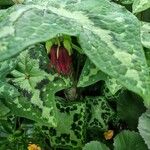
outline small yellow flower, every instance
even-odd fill
[[[104,136],[106,140],[108,140],[112,139],[113,135],[114,135],[114,131],[113,130],[109,130],[105,132],[104,131]]]
[[[41,150],[41,148],[35,144],[29,144],[28,146],[28,150]]]

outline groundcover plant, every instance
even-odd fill
[[[0,0],[0,150],[87,150],[146,150],[150,149],[150,22],[150,0],[42,0]]]

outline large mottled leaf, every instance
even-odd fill
[[[87,117],[88,127],[91,128],[98,128],[103,131],[108,129],[108,123],[111,118],[112,117],[114,113],[113,111],[107,102],[107,100],[103,97],[86,97],[87,113],[88,111]]]
[[[141,117],[139,119],[139,123],[138,127],[140,134],[143,138],[149,149],[150,149],[150,139],[149,141],[150,137],[150,110],[147,110],[147,112],[143,113]]]
[[[50,39],[61,33],[64,34],[73,35],[78,37],[80,45],[85,53],[96,66],[102,71],[110,76],[115,78],[124,86],[130,90],[137,93],[142,96],[145,100],[145,105],[149,106],[150,102],[149,98],[150,96],[149,73],[147,69],[146,61],[140,40],[139,29],[139,22],[135,16],[129,12],[123,7],[105,0],[94,1],[88,0],[80,0],[82,1],[74,0],[66,0],[62,1],[58,0],[55,1],[51,0],[43,0],[45,1],[37,0],[32,1],[28,1],[25,5],[16,5],[10,8],[4,13],[1,15],[0,24],[1,31],[0,38],[0,48],[1,46],[0,55],[0,61],[4,60],[16,55],[30,45]]]
[[[142,22],[141,25],[141,40],[144,47],[149,48],[150,48],[150,23],[146,22]]]
[[[133,13],[138,13],[147,9],[150,8],[150,1],[148,0],[134,0],[133,7]]]
[[[99,69],[88,59],[87,59],[81,73],[78,84],[78,87],[85,87],[95,83],[101,80],[105,80],[107,77],[108,76]]]
[[[109,150],[109,149],[106,145],[101,142],[95,141],[91,141],[91,142],[86,144],[83,148],[83,150]]]
[[[8,77],[8,82],[13,85],[17,88],[21,95],[21,96],[14,99],[8,99],[6,102],[9,107],[14,113],[14,114],[34,120],[38,122],[43,125],[52,126],[50,125],[56,126],[57,124],[57,115],[55,111],[56,110],[56,106],[54,98],[55,93],[60,90],[64,88],[69,86],[71,82],[70,82],[69,78],[61,77],[62,76],[55,73],[54,73],[48,68],[50,61],[45,50],[42,45],[36,45],[38,46],[33,46],[28,49],[20,54],[18,57],[18,64],[17,64],[15,69],[11,72],[10,77],[9,79]]]
[[[127,130],[123,131],[117,135],[114,139],[114,150],[134,150],[132,149],[141,150],[148,150],[148,149],[141,136],[137,133],[133,131],[130,131]]]
[[[59,98],[57,97],[56,103],[58,116],[58,126],[55,128],[51,127],[49,133],[51,137],[50,136],[51,143],[53,147],[67,147],[71,149],[76,148],[80,149],[83,145],[84,141],[85,125],[85,103],[78,102],[74,103],[71,103],[65,102],[65,99]]]

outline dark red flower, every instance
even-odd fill
[[[68,52],[65,48],[61,46],[59,47],[55,45],[56,46],[52,46],[49,56],[51,61],[50,64],[50,66],[54,68],[58,73],[65,75],[70,75],[72,71],[72,58],[73,57],[69,56]]]

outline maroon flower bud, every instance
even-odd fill
[[[71,56],[69,56],[68,52],[64,47],[60,46],[61,47],[56,46],[52,46],[49,56],[51,61],[50,63],[50,67],[52,67],[59,73],[65,75],[70,75],[72,71],[72,60]]]

